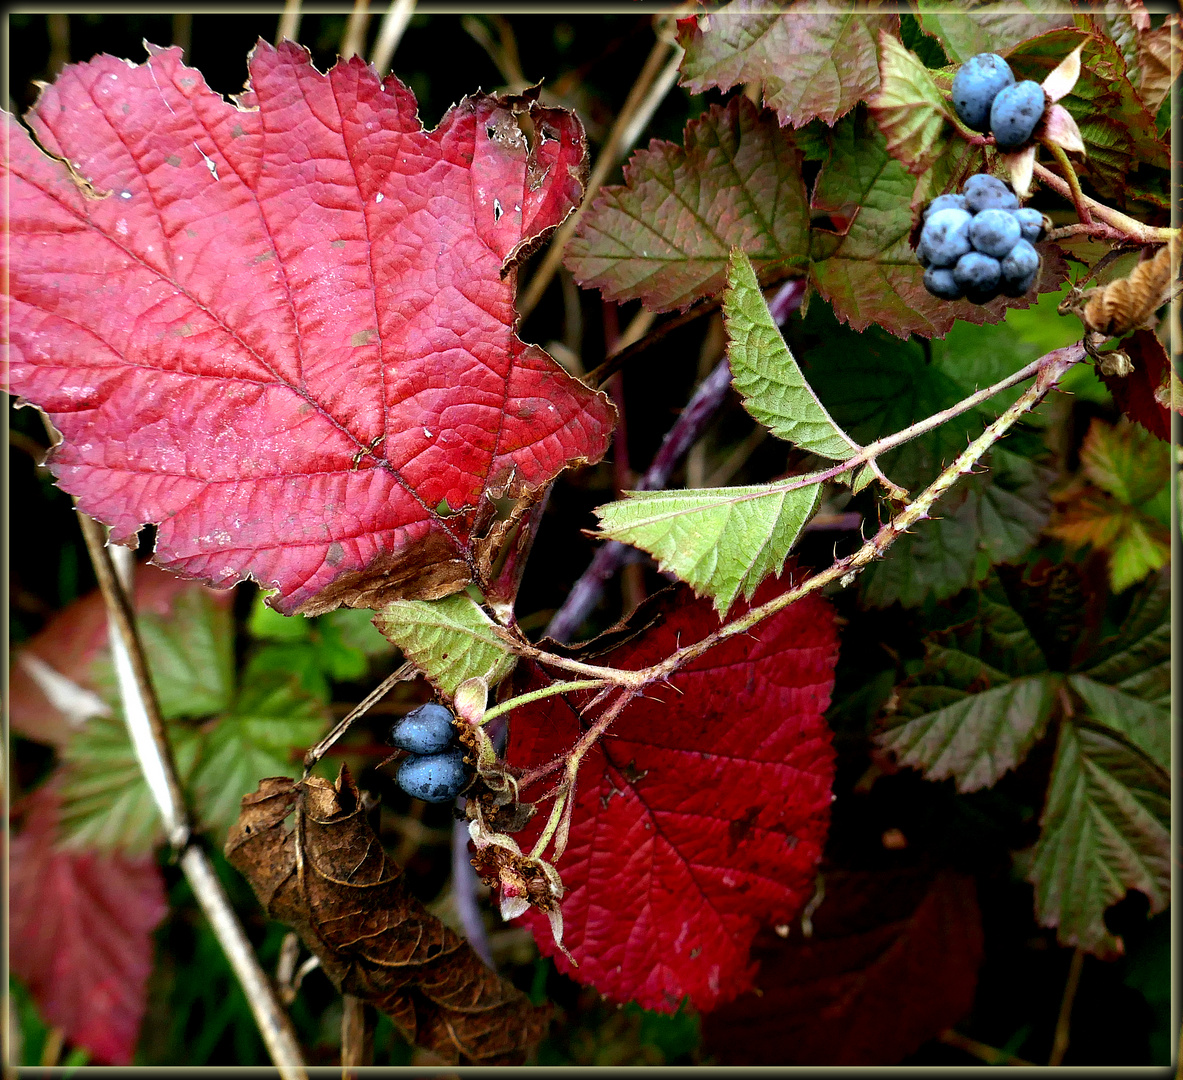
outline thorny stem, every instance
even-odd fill
[[[163,777],[164,783],[149,784],[170,840],[179,853],[179,864],[241,985],[268,1052],[285,1080],[305,1080],[302,1054],[292,1025],[259,961],[204,849],[192,842],[189,821],[131,606],[117,575],[101,526],[81,511],[78,516],[111,623],[112,650],[116,655],[120,691],[129,724],[137,716],[148,730],[130,733],[137,751],[151,754],[151,766],[142,761],[146,777],[150,771]],[[119,653],[126,654],[127,664],[118,664]]]
[[[1089,209],[1084,202],[1084,198],[1076,172],[1063,147],[1053,141],[1046,144],[1058,163],[1070,190],[1072,200],[1082,224],[1091,226],[1092,218]]]
[[[883,556],[896,539],[919,521],[927,518],[934,503],[977,463],[1014,423],[1041,402],[1067,370],[1086,355],[1081,343],[1055,350],[989,390],[970,396],[976,400],[1035,373],[1036,381],[977,438],[924,491],[855,552],[778,597],[750,611],[695,644],[678,650],[660,663],[645,669],[619,670],[568,659],[528,645],[519,645],[516,650],[521,656],[552,667],[611,683],[638,693],[647,685],[665,679],[721,642],[745,632],[804,596],[838,580],[848,585],[863,568]],[[577,745],[582,745],[596,729],[593,725]]]

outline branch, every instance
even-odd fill
[[[1096,220],[1106,224],[1120,232],[1123,238],[1130,239],[1142,244],[1159,244],[1169,242],[1180,233],[1178,229],[1163,228],[1148,226],[1081,193],[1080,203]],[[1036,161],[1034,165],[1034,175],[1064,198],[1072,200],[1073,196],[1069,183]]]
[[[111,623],[111,640],[122,701],[130,735],[171,843],[180,851],[180,866],[239,980],[270,1056],[286,1080],[304,1080],[305,1074],[301,1051],[288,1015],[282,1007],[204,850],[191,841],[191,828],[131,607],[117,576],[101,525],[79,510],[78,516]]]
[[[949,410],[864,449],[863,453],[900,442],[947,419],[950,412],[953,416],[1004,387],[1035,374],[1036,382],[978,436],[924,491],[855,552],[773,600],[752,610],[695,644],[679,650],[660,663],[647,669],[619,670],[571,660],[529,645],[517,645],[517,654],[546,665],[635,691],[666,678],[722,641],[743,633],[797,600],[837,579],[844,586],[852,583],[857,573],[875,560],[883,557],[896,539],[916,523],[929,517],[933,504],[979,461],[1013,424],[1040,403],[1067,370],[1085,356],[1083,344],[1079,343],[1053,351],[987,390],[981,391]],[[834,471],[845,471],[845,464]]]

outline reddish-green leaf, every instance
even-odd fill
[[[1152,331],[1139,330],[1122,342],[1120,347],[1129,357],[1133,365],[1132,373],[1123,377],[1099,372],[1101,378],[1113,396],[1114,402],[1125,415],[1164,441],[1170,441],[1171,413],[1166,403],[1171,399],[1171,365],[1163,345]],[[1179,408],[1183,411],[1183,401],[1179,401]]]
[[[705,1018],[705,1049],[725,1065],[887,1065],[899,1062],[970,1012],[983,952],[983,934],[973,878],[946,870],[904,869],[885,871],[836,871],[824,873],[824,895],[812,918],[809,938],[796,921],[761,930],[753,954],[762,963],[753,992]]]
[[[422,130],[412,94],[392,75],[383,82],[357,57],[320,75],[299,45],[259,43],[250,60],[250,88],[234,107],[212,92],[176,49],[157,51],[139,68],[109,56],[66,68],[29,115],[49,160],[14,120],[8,123],[10,390],[45,409],[64,437],[49,461],[61,485],[126,542],[147,522],[158,523],[156,561],[187,575],[225,586],[248,575],[278,588],[277,608],[314,614],[344,604],[369,607],[402,595],[437,597],[459,589],[478,569],[493,496],[537,490],[566,466],[602,456],[614,419],[609,401],[568,377],[543,351],[516,338],[514,264],[582,197],[584,134],[574,115],[527,100],[476,94],[451,109],[433,132]],[[517,120],[527,113],[536,135],[529,146]]]
[[[154,859],[57,850],[58,803],[54,791],[43,787],[25,803],[23,827],[12,837],[9,865],[9,935],[12,970],[29,988],[47,1022],[62,1029],[69,1042],[88,1049],[95,1064],[130,1065],[146,1005],[147,983],[153,961],[152,932],[167,911],[163,879]]]
[[[613,1001],[634,999],[645,1007],[673,1012],[685,996],[701,1011],[730,999],[750,985],[749,945],[759,926],[794,918],[809,898],[828,823],[833,762],[823,715],[832,687],[837,641],[830,605],[813,593],[745,634],[715,647],[698,661],[631,703],[581,764],[569,841],[559,867],[567,892],[562,901],[566,944],[580,966],[574,970],[560,954],[555,964]],[[655,623],[597,660],[630,669],[656,662],[677,646],[701,639],[720,624],[710,605],[681,590],[662,600]],[[568,751],[580,734],[582,697],[552,697],[512,714],[508,758],[517,767],[538,765]],[[543,953],[556,954],[546,918],[533,911],[527,914]],[[789,577],[766,582],[754,599],[757,604],[785,590]],[[527,851],[546,814],[539,813],[518,840]],[[540,784],[523,795],[535,799],[544,789]],[[535,668],[530,685],[547,680]]]
[[[1045,245],[1041,246],[1044,267],[1031,295],[1018,300],[997,299],[982,307],[963,300],[952,302],[936,299],[923,286],[923,272],[908,239],[915,223],[911,204],[917,180],[887,150],[885,137],[862,108],[835,126],[830,138],[830,154],[815,184],[811,202],[815,227],[812,240],[813,280],[840,318],[858,331],[875,322],[898,336],[944,336],[957,319],[975,323],[998,322],[1009,306],[1029,307],[1035,293],[1058,290],[1066,275],[1066,265]],[[823,229],[819,223],[828,217],[831,228]]]
[[[746,98],[738,97],[687,124],[683,146],[657,140],[634,155],[624,170],[625,185],[602,188],[567,248],[566,264],[582,286],[600,288],[607,299],[621,301],[638,298],[653,311],[684,308],[703,296],[723,292],[731,247],[742,247],[760,273],[778,267],[806,266],[808,259],[808,212],[799,154],[788,134],[781,131],[772,115],[758,110]]]
[[[686,52],[680,67],[681,83],[696,94],[711,88],[726,90],[740,83],[760,83],[765,106],[777,110],[781,123],[799,127],[817,117],[830,125],[878,87],[877,38],[881,29],[899,35],[899,15],[880,10],[879,3],[864,4],[857,10],[827,2],[776,4],[763,0],[736,0],[704,17],[679,20],[678,38]]]
[[[1073,15],[1060,0],[984,0],[973,5],[973,11],[967,11],[963,0],[921,0],[919,6],[921,22],[924,29],[938,38],[949,58],[956,63],[961,63],[981,52],[1004,53],[1022,41],[1057,26],[1072,25]]]

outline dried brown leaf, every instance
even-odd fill
[[[299,782],[283,777],[262,779],[256,792],[243,797],[240,818],[230,832],[225,849],[229,861],[246,877],[268,914],[294,928],[341,992],[355,995],[389,1015],[410,1041],[441,1056],[448,1064],[520,1064],[542,1037],[549,1019],[549,1008],[535,1008],[525,995],[485,966],[467,943],[427,911],[411,892],[400,869],[384,851],[367,820],[355,783],[343,766],[336,785],[318,777]],[[284,824],[295,811],[295,828]]]

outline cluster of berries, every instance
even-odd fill
[[[1012,70],[1003,58],[994,53],[983,53],[973,57],[961,66],[952,82],[952,101],[958,117],[973,130],[992,133],[999,149],[1010,152],[1017,150],[1029,141],[1045,111],[1047,100],[1043,86],[1031,80],[1016,83]]]
[[[451,711],[439,704],[427,703],[411,711],[392,726],[389,738],[390,744],[410,754],[399,767],[396,777],[397,783],[409,795],[427,802],[438,803],[450,802],[465,788],[471,777],[471,770],[465,763],[465,750],[459,743],[458,734]]]
[[[1015,194],[1000,180],[988,174],[976,174],[967,180],[960,194],[939,195],[924,211],[924,222],[916,252],[919,262],[926,268],[923,281],[928,291],[941,299],[954,300],[964,297],[976,304],[986,304],[1000,294],[1018,298],[1032,287],[1040,267],[1040,257],[1033,245],[1043,237],[1044,215],[1032,208],[1020,208]]]

